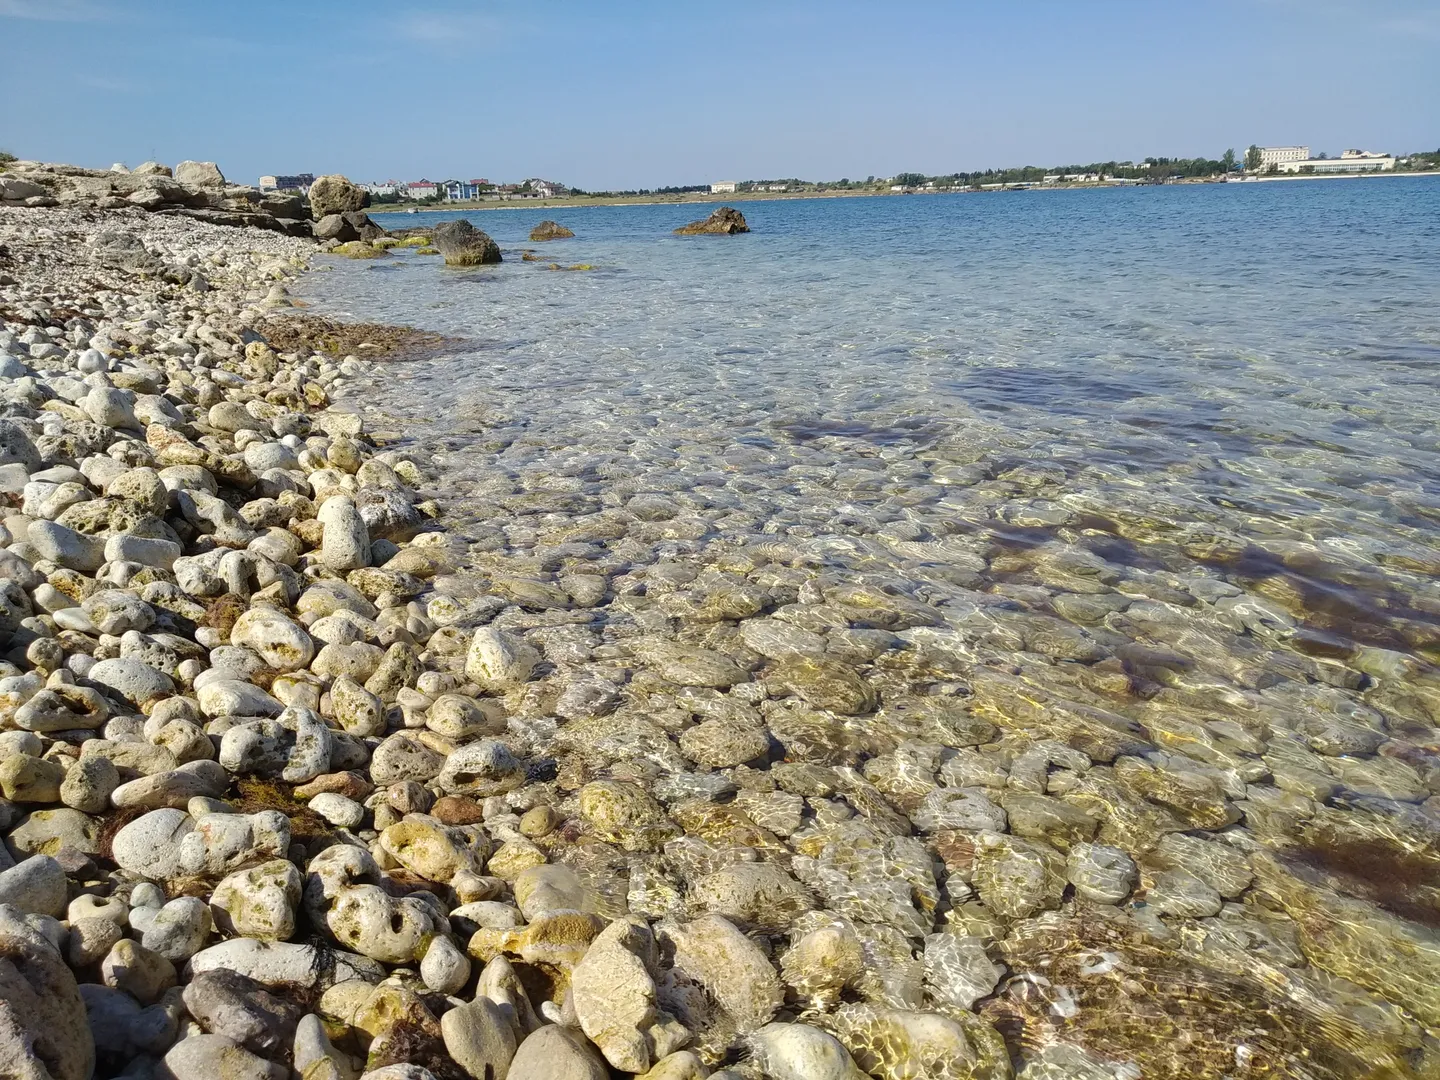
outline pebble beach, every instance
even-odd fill
[[[1350,552],[1323,571],[1274,535],[1274,557],[1341,587],[1406,597],[1385,609],[1386,636],[1341,637],[1331,604],[1230,572],[1254,552],[1220,527],[1157,535],[1142,502],[1088,513],[1045,465],[980,458],[927,463],[944,482],[883,454],[831,492],[825,454],[794,460],[794,493],[864,526],[868,547],[828,531],[819,516],[756,510],[734,456],[688,482],[667,465],[637,476],[595,460],[555,474],[506,467],[501,444],[463,461],[381,423],[389,382],[443,361],[446,338],[398,329],[338,338],[296,304],[318,266],[391,248],[379,227],[245,194],[192,171],[193,190],[89,175],[8,190],[0,224],[0,1076],[39,1080],[593,1080],[637,1076],[653,1080],[1148,1080],[1153,1077],[1421,1078],[1440,1074],[1440,753],[1434,549],[1423,538],[1384,560]],[[1007,537],[905,517],[943,486],[950,521],[999,522]],[[876,492],[888,515],[853,508]]]

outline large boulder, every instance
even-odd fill
[[[345,215],[333,213],[318,219],[313,226],[313,236],[320,241],[334,241],[342,243],[360,239],[359,231],[347,220]]]
[[[369,205],[369,193],[340,174],[317,177],[310,186],[308,195],[312,216],[317,222],[329,214],[340,214],[362,210]]]
[[[742,213],[728,206],[717,209],[708,218],[690,223],[673,231],[678,235],[730,235],[749,232],[749,227]]]
[[[85,1005],[69,967],[49,941],[24,921],[18,909],[0,904],[0,1075],[38,1080],[90,1080],[95,1062],[95,1050]]]
[[[572,238],[576,235],[569,229],[551,220],[545,220],[538,224],[531,232],[529,238],[533,242],[541,242],[560,239]]]
[[[433,241],[448,266],[470,266],[501,263],[501,252],[495,241],[482,231],[476,229],[468,220],[462,219],[441,224],[433,232]]]
[[[182,161],[174,168],[174,179],[185,185],[202,187],[215,186],[224,186],[226,181],[218,166],[213,162]]]

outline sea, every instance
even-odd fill
[[[379,438],[424,463],[445,522],[468,542],[476,575],[519,574],[551,585],[588,560],[614,588],[592,613],[598,642],[642,631],[724,643],[702,596],[686,607],[673,593],[756,580],[801,601],[779,616],[831,635],[873,610],[893,649],[875,657],[850,638],[845,656],[892,701],[909,694],[959,699],[998,724],[1008,747],[1051,756],[1047,791],[1104,818],[1097,839],[1130,850],[1142,863],[1128,916],[1155,932],[1129,953],[1105,930],[1068,928],[1073,971],[1045,936],[1048,914],[1002,948],[1012,974],[984,1009],[1038,1047],[1077,1040],[1149,1075],[1421,1076],[1440,1065],[1440,1049],[1419,1027],[1440,1025],[1440,241],[1440,177],[1400,177],[742,202],[749,234],[677,238],[672,231],[712,205],[573,206],[371,216],[384,227],[423,227],[464,216],[500,243],[502,264],[461,270],[406,248],[376,260],[330,259],[295,290],[316,314],[436,330],[456,341],[432,356],[369,363],[339,394]],[[929,776],[964,748],[920,745],[883,710],[853,723]],[[1216,880],[1206,859],[1174,867],[1175,831],[1244,858],[1241,879]],[[1095,722],[1106,732],[1138,723],[1143,746],[1114,766],[1094,744]],[[574,230],[574,239],[531,244],[530,228],[549,217]],[[1089,748],[1091,771],[1079,776],[1064,744]],[[949,879],[955,919],[967,909],[958,870]],[[894,755],[862,767],[877,785],[895,764]]]

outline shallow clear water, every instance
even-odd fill
[[[303,285],[314,310],[463,337],[466,347],[423,361],[376,365],[348,386],[345,399],[436,468],[450,523],[471,541],[471,570],[530,612],[507,625],[526,628],[552,615],[589,626],[545,645],[559,671],[623,683],[633,656],[626,641],[658,636],[744,653],[734,623],[758,588],[778,619],[823,636],[825,651],[879,692],[880,712],[855,718],[789,708],[794,684],[768,682],[752,702],[788,758],[834,766],[841,799],[864,818],[911,814],[933,784],[980,784],[1009,809],[1012,834],[1028,827],[1065,852],[1056,819],[1022,827],[1013,797],[1040,791],[1090,816],[1095,840],[1122,848],[1141,865],[1123,925],[1072,899],[1048,914],[1005,918],[1003,943],[991,913],[1015,901],[966,875],[974,850],[969,838],[920,826],[929,836],[919,868],[840,842],[825,845],[827,906],[861,923],[879,999],[916,1008],[916,927],[945,924],[989,941],[1011,971],[981,1010],[1026,1060],[1075,1043],[1112,1061],[1137,1063],[1112,1075],[1434,1076],[1440,1045],[1440,178],[797,201],[744,204],[753,233],[677,240],[670,232],[708,207],[584,208],[469,212],[506,250],[498,268],[452,270],[410,251],[372,262],[338,261]],[[653,724],[638,742],[607,734],[630,709],[659,716],[720,707],[637,673],[616,716],[578,724],[588,735],[554,743],[565,754],[600,755],[599,768],[639,769],[627,754],[663,772],[687,766]],[[875,875],[945,872],[940,906],[875,896]],[[924,702],[958,702],[1000,733],[979,755]],[[533,247],[576,273],[521,260],[529,228],[553,215],[578,236]],[[440,221],[441,215],[377,217],[392,228]]]
[[[1440,346],[1440,180],[1419,178],[986,195],[781,201],[746,204],[750,236],[676,239],[668,231],[709,208],[657,206],[470,213],[508,252],[501,267],[460,272],[421,255],[339,266],[310,282],[320,309],[435,329],[472,339],[474,351],[384,370],[381,403],[417,441],[443,440],[460,474],[489,461],[572,474],[614,457],[608,476],[661,470],[686,486],[736,489],[772,516],[766,531],[868,536],[894,516],[933,536],[955,531],[946,519],[979,517],[993,526],[1120,525],[1168,538],[1213,530],[1232,546],[1275,541],[1311,546],[1326,563],[1439,565],[1435,542]],[[1430,632],[1350,624],[1349,635],[1403,649]],[[529,246],[528,229],[552,214],[576,229],[576,240]],[[1008,500],[966,498],[967,488],[1020,467]],[[593,272],[556,272],[517,257],[524,246],[563,264],[592,263]],[[391,226],[427,224],[453,214],[379,216]]]

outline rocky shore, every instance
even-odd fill
[[[451,531],[425,455],[388,449],[344,397],[381,359],[319,348],[295,325],[288,288],[320,250],[311,230],[150,211],[114,193],[62,200],[62,183],[0,206],[0,920],[0,1074],[35,1080],[211,1080],[605,1080],[864,1080],[1126,1080],[1153,1076],[1422,1077],[1440,1072],[1440,867],[1434,669],[1401,652],[1306,656],[1287,648],[1286,613],[1214,577],[1121,579],[1107,563],[1030,564],[1013,551],[947,559],[956,584],[1000,573],[1047,573],[1066,618],[1032,613],[985,593],[972,611],[863,579],[839,579],[786,539],[696,544],[728,507],[688,505],[682,495],[616,489],[595,513],[567,498],[569,476],[513,498],[485,537]],[[1144,640],[1175,609],[1195,614],[1195,662]],[[1250,631],[1255,654],[1218,679],[1203,634]],[[487,262],[489,247],[466,235],[449,238],[456,261]],[[1103,623],[1125,610],[1129,638]]]

